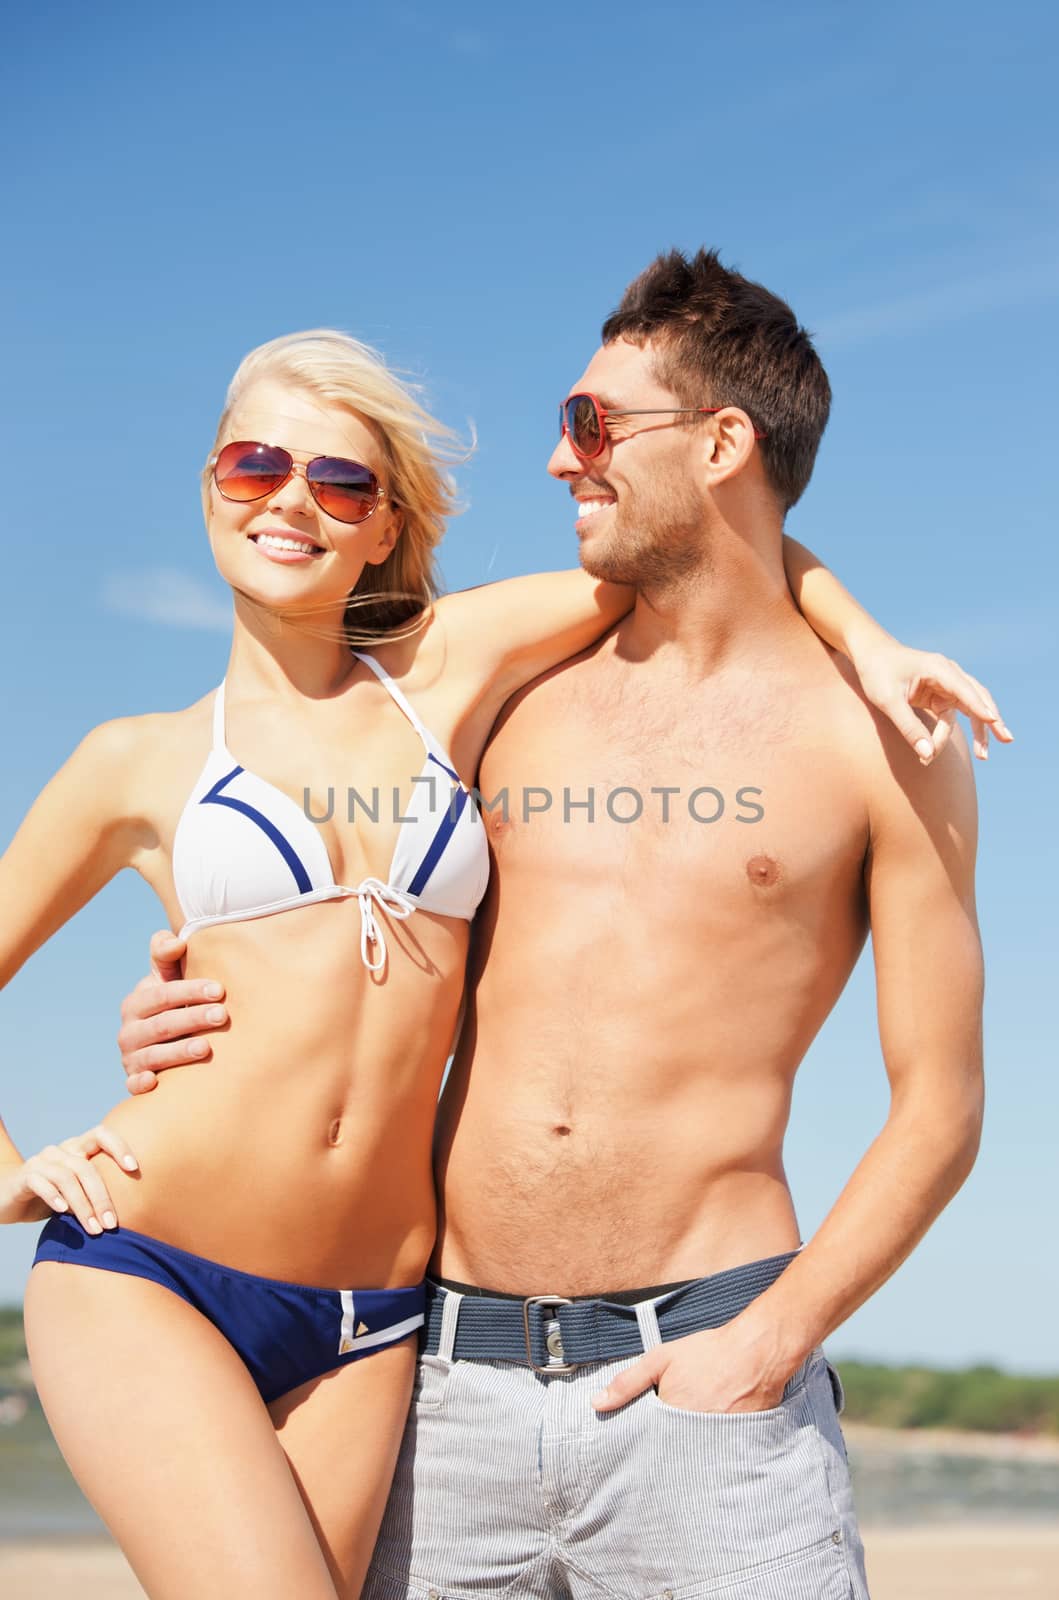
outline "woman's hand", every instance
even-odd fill
[[[967,715],[971,723],[974,753],[981,760],[987,759],[990,730],[1000,742],[1011,742],[1014,737],[1003,721],[989,691],[955,662],[937,653],[915,649],[884,635],[850,654],[866,697],[889,718],[926,766],[949,740],[957,711]],[[932,728],[916,713],[921,709],[937,719]]]
[[[115,1207],[97,1166],[88,1158],[99,1153],[107,1154],[127,1172],[138,1172],[139,1164],[127,1142],[101,1124],[85,1133],[48,1147],[19,1166],[0,1169],[0,1223],[28,1222],[49,1217],[53,1213],[72,1212],[92,1235],[117,1226]]]

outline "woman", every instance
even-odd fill
[[[204,480],[205,517],[217,566],[234,591],[235,629],[225,684],[182,712],[122,719],[94,729],[34,805],[0,866],[5,908],[0,974],[5,979],[123,866],[141,872],[190,943],[187,969],[223,978],[232,1024],[214,1043],[211,1069],[169,1075],[158,1094],[122,1103],[94,1133],[23,1162],[10,1139],[0,1144],[0,1221],[48,1216],[24,1305],[37,1388],[70,1466],[153,1597],[238,1593],[305,1599],[358,1595],[388,1488],[408,1399],[435,1215],[429,1153],[435,1104],[460,1005],[469,925],[489,874],[484,832],[466,792],[496,714],[513,691],[596,638],[626,611],[632,595],[576,572],[525,578],[433,601],[432,552],[451,504],[432,441],[445,435],[367,349],[338,334],[291,335],[251,353],[234,377]],[[857,608],[801,553],[802,604],[836,645]],[[859,663],[895,700],[911,669],[896,645]],[[995,717],[995,707],[954,670],[951,686],[979,717]],[[349,644],[391,630],[369,655]]]

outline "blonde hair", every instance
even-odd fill
[[[367,565],[349,598],[343,629],[349,644],[368,643],[419,618],[441,590],[434,556],[448,517],[459,509],[447,466],[466,459],[468,454],[455,433],[427,412],[417,398],[418,386],[395,375],[375,349],[345,333],[330,329],[316,329],[279,337],[254,349],[243,359],[231,381],[210,454],[210,462],[222,442],[233,413],[249,387],[262,380],[278,380],[356,412],[374,426],[384,449],[390,493],[401,510],[401,532],[390,555],[380,565]],[[208,461],[203,473],[203,498],[208,502],[211,467]]]

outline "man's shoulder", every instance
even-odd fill
[[[957,722],[942,750],[925,766],[890,718],[867,698],[848,659],[830,650],[836,676],[835,704],[842,707],[841,734],[847,740],[850,771],[861,788],[869,808],[873,835],[886,820],[917,818],[929,828],[963,820],[975,805],[974,767],[966,737]],[[935,719],[926,712],[919,714],[928,735],[935,727]]]
[[[563,706],[576,706],[591,689],[592,684],[599,681],[607,652],[608,642],[613,638],[613,630],[578,654],[567,658],[544,671],[509,697],[495,725],[494,732],[513,718],[527,720],[533,717],[551,718],[561,713]]]

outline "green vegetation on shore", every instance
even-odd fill
[[[849,1360],[837,1364],[846,1394],[845,1419],[898,1428],[947,1428],[999,1433],[1059,1436],[1059,1377],[1012,1376],[989,1364],[958,1371],[912,1366],[893,1366]]]
[[[978,1366],[958,1372],[917,1366],[893,1366],[850,1360],[838,1364],[846,1395],[845,1419],[898,1428],[948,1428],[1003,1433],[1059,1436],[1059,1377],[1029,1377],[1007,1374],[992,1366]],[[19,1308],[0,1308],[0,1389],[25,1387],[25,1347]]]

